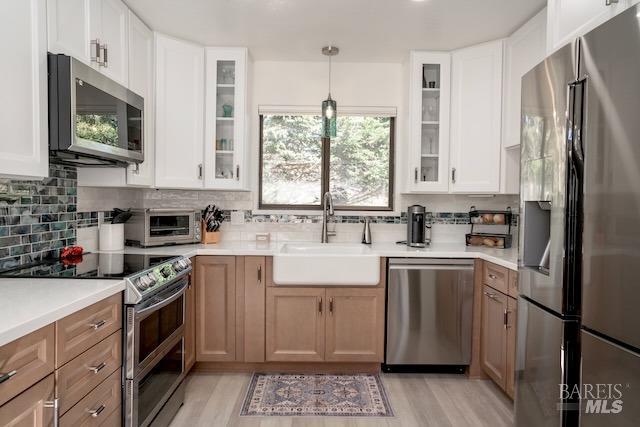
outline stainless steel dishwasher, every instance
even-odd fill
[[[444,366],[460,368],[470,362],[473,291],[473,272],[474,264],[472,259],[431,259],[391,258],[388,267],[388,279],[386,325],[386,350],[384,371],[416,369],[418,364],[427,367]]]

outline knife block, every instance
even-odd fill
[[[220,231],[208,232],[206,231],[206,227],[203,223],[201,233],[201,243],[206,244],[216,244],[219,242],[221,233]]]

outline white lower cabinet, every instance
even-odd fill
[[[205,67],[203,47],[156,33],[156,154],[155,183],[157,187],[172,188],[203,188],[204,177],[203,150],[204,116],[204,77]]]
[[[452,84],[450,154],[450,191],[454,193],[498,193],[500,188],[501,122],[502,104],[503,39],[455,51],[452,55]]]
[[[0,176],[23,178],[41,178],[48,175],[48,126],[47,83],[47,43],[46,4],[45,0],[0,1],[0,56],[3,60],[0,64],[0,91],[2,98],[0,105],[0,130],[2,134],[0,141]]]

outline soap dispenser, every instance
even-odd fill
[[[364,217],[364,224],[362,236],[362,243],[365,244],[371,244],[372,242],[371,233],[370,222],[368,217]]]

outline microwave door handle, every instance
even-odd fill
[[[137,316],[144,316],[144,314],[150,312],[155,311],[173,302],[185,293],[185,291],[188,286],[188,281],[184,281],[186,282],[173,294],[168,298],[158,303],[139,311],[136,311],[135,314]]]

